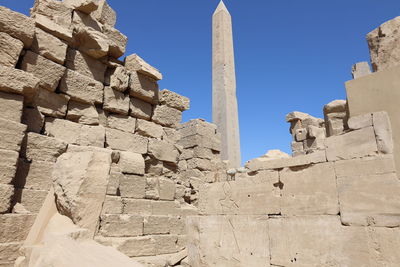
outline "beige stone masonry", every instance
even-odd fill
[[[159,91],[157,82],[153,79],[142,74],[137,72],[131,72],[130,75],[130,80],[129,84],[130,92],[129,92],[131,96],[135,97],[152,104],[158,104],[159,100]],[[127,68],[126,66],[127,70],[130,70]]]
[[[119,167],[122,173],[129,174],[145,175],[144,174],[145,168],[145,164],[143,156],[141,154],[133,153],[134,152],[121,151],[120,154],[120,158],[118,164]]]
[[[0,32],[0,64],[3,66],[10,67],[14,68],[16,65],[23,48],[24,44],[19,40],[12,37],[6,33],[2,32]]]
[[[105,237],[130,237],[139,236],[143,235],[143,217],[136,215],[129,215],[125,214],[123,215],[103,215],[101,218],[101,223],[100,225],[99,234]]]
[[[73,38],[73,31],[67,27],[63,26],[60,25],[55,22],[49,18],[43,15],[39,14],[35,14],[35,18],[34,19],[36,26],[60,39],[65,40],[68,44],[72,44]]]
[[[0,184],[12,184],[13,181],[16,174],[18,158],[18,152],[14,151],[0,149]]]
[[[168,107],[169,106],[163,105],[159,105],[154,108],[153,114],[153,118],[152,116],[153,121],[159,124],[164,126],[176,128],[181,121],[182,119],[182,112],[176,109]]]
[[[128,88],[129,84],[129,74],[124,67],[120,66],[116,68],[115,68],[110,76],[110,81],[109,83],[111,88],[118,91],[123,92]]]
[[[73,101],[70,101],[68,105],[68,110],[66,118],[69,120],[83,124],[92,125],[99,125],[99,115],[94,105],[90,104]]]
[[[28,132],[32,132],[41,133],[42,129],[44,125],[44,115],[42,115],[37,107],[30,107],[26,106],[23,110],[22,123],[26,125],[27,125],[27,130]]]
[[[379,153],[389,154],[393,154],[394,146],[392,136],[392,132],[391,123],[388,114],[385,112],[376,112],[372,114],[373,122],[375,133]]]
[[[175,195],[176,189],[175,183],[173,180],[166,178],[161,178],[163,177],[159,178],[159,199],[162,200],[167,200],[172,201],[175,199]]]
[[[121,197],[126,198],[139,199],[143,199],[145,196],[146,179],[144,176],[132,175],[125,174],[120,180],[120,193]]]
[[[33,41],[32,48],[31,48],[33,52],[53,61],[58,64],[63,65],[66,58],[67,48],[67,44],[56,37],[46,32],[39,28],[35,28],[35,37]]]
[[[180,95],[174,92],[165,89],[161,91],[160,92],[160,103],[182,111],[188,110],[190,107],[190,100],[186,97]]]
[[[371,74],[371,70],[368,62],[361,62],[354,64],[352,67],[352,75],[353,79],[355,79]]]
[[[93,58],[98,59],[103,57],[107,55],[110,47],[108,37],[102,33],[91,28],[83,26],[75,26],[73,35],[74,39],[74,46],[79,48],[79,50]]]
[[[20,151],[20,147],[27,128],[26,125],[0,118],[0,149],[11,150],[18,152]]]
[[[147,154],[147,148],[148,142],[147,138],[143,137],[139,135],[125,132],[119,130],[111,129],[106,128],[106,142],[108,146],[112,149],[133,152],[141,154]]]
[[[178,143],[180,145],[184,148],[192,148],[197,146],[211,149],[216,151],[220,151],[221,144],[219,138],[210,138],[206,136],[202,136],[197,134],[196,135],[192,135],[187,137],[181,138]]]
[[[157,80],[161,80],[162,78],[162,74],[155,68],[151,66],[140,57],[136,54],[132,54],[132,55],[126,57],[125,60],[125,67],[126,67],[128,71],[137,72],[138,72],[151,77]]]
[[[130,98],[119,91],[115,90],[110,87],[106,86],[105,88],[104,86],[104,102],[103,109],[115,113],[124,115],[128,115],[130,106]]]
[[[373,126],[372,115],[371,113],[361,115],[352,117],[349,118],[348,123],[349,129],[353,130],[357,130],[363,128],[371,126]]]
[[[160,139],[163,135],[163,127],[155,123],[140,119],[137,119],[136,128],[136,133],[137,133],[144,136],[149,137]]]
[[[21,189],[16,189],[15,192],[13,200],[17,202],[15,203],[20,203],[29,213],[33,213],[37,214],[41,208],[48,193],[48,191],[46,190],[41,190]]]
[[[75,10],[73,13],[72,22],[74,28],[77,27],[85,26],[97,31],[102,32],[102,24],[91,16],[90,14],[87,14],[80,11]]]
[[[99,4],[97,0],[63,0],[63,3],[68,7],[75,10],[81,11],[85,13],[89,14],[97,10]]]
[[[134,117],[139,119],[150,120],[152,116],[153,108],[154,107],[150,104],[140,99],[136,98],[130,98],[130,107],[129,105],[130,111],[130,115]]]
[[[109,40],[109,52],[110,56],[114,58],[118,58],[124,55],[125,53],[128,40],[128,38],[123,34],[116,29],[108,25],[103,25],[102,30],[105,36],[107,36]]]
[[[66,6],[63,2],[59,1],[49,0],[35,0],[34,5],[31,9],[31,17],[35,18],[39,15],[42,15],[53,21],[59,25],[64,27],[68,29],[71,24],[72,13],[72,9]]]
[[[35,133],[28,133],[26,137],[26,148],[24,148],[21,154],[30,161],[36,162],[37,161],[56,162],[57,158],[64,153],[67,149],[67,143],[59,139],[58,139]]]
[[[89,56],[84,54],[77,50],[72,49],[68,49],[67,53],[66,66],[69,69],[76,71],[81,74],[98,81],[102,83],[104,82],[105,73],[107,68],[107,66],[101,62]]]
[[[3,215],[0,215],[0,243],[17,242],[21,242],[25,240],[32,225],[35,219],[36,215],[32,214],[7,214]]]
[[[36,106],[39,111],[43,114],[47,116],[59,118],[63,118],[67,113],[68,105],[70,97],[64,94],[59,94],[49,91],[45,89],[39,88],[38,94],[34,100],[33,105]]]
[[[9,213],[11,209],[11,205],[14,197],[14,188],[12,185],[0,184],[0,216],[5,213]]]
[[[23,96],[19,95],[0,92],[0,118],[16,122],[21,122],[23,107]]]
[[[105,199],[103,207],[102,214],[121,214],[123,213],[124,205],[121,197],[119,196],[106,196]]]
[[[179,152],[174,145],[164,141],[155,139],[150,139],[149,142],[148,149],[148,153],[156,158],[156,159],[169,162],[176,163],[178,162]]]
[[[55,163],[50,161],[33,160],[32,162],[22,159],[20,159],[18,163],[18,169],[14,183],[17,188],[22,188],[38,190],[49,190],[52,184],[52,174]]]
[[[103,24],[110,25],[108,26],[114,27],[116,23],[116,13],[108,4],[106,0],[100,0],[98,9],[91,14],[93,17]]]
[[[107,127],[129,133],[135,133],[135,129],[137,126],[137,120],[131,116],[125,115],[114,114],[110,114],[107,118]]]
[[[30,18],[20,13],[11,10],[3,6],[0,6],[0,32],[4,32],[17,39],[21,40],[24,44],[25,48],[29,48],[32,44],[34,33],[34,21]]]
[[[12,68],[4,67],[0,67],[0,91],[14,93],[23,95],[27,98],[26,100],[30,99],[31,100],[37,92],[40,80],[33,75],[24,71]]]

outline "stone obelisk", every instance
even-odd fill
[[[213,49],[212,62],[213,100],[213,121],[216,125],[221,136],[222,147],[221,156],[223,160],[228,160],[229,168],[237,168],[241,166],[240,141],[239,130],[238,109],[236,93],[236,84],[235,67],[231,16],[222,0],[213,14],[213,39],[212,43]]]

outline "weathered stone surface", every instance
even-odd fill
[[[282,184],[282,215],[292,216],[309,215],[336,215],[339,213],[338,198],[338,194],[336,188],[336,178],[333,163],[322,163],[304,168],[296,169],[285,169],[280,172],[280,181]]]
[[[17,242],[24,241],[26,238],[35,219],[36,215],[30,214],[6,214],[4,215],[0,215],[0,243]]]
[[[195,134],[197,135],[194,135],[182,138],[178,141],[178,145],[182,146],[184,149],[196,147],[197,146],[211,149],[216,151],[220,151],[221,144],[219,139],[217,138],[211,138],[199,135]]]
[[[56,37],[61,39],[65,41],[70,44],[71,42],[72,44],[73,36],[73,31],[67,27],[61,25],[48,18],[49,17],[39,14],[35,14],[35,19],[36,26],[53,35]]]
[[[99,232],[100,235],[107,237],[128,237],[139,236],[143,235],[143,216],[131,215],[124,214],[122,215],[103,215],[101,218],[101,222]]]
[[[130,257],[145,256],[156,255],[155,245],[155,239],[151,236],[145,236],[141,237],[119,238],[101,238],[97,237],[96,240],[98,242],[105,245],[111,246],[117,249],[121,252]]]
[[[127,174],[120,178],[120,193],[121,197],[126,198],[144,199],[145,195],[146,179],[144,176],[133,175],[129,175]]]
[[[28,160],[33,161],[38,161],[55,162],[60,155],[64,153],[67,149],[67,143],[59,139],[54,138],[42,135],[35,133],[28,133],[26,139],[26,148],[22,153]]]
[[[12,37],[6,33],[2,32],[0,32],[0,64],[3,66],[15,68],[24,45],[21,41]]]
[[[115,90],[110,87],[106,86],[104,89],[104,103],[103,108],[108,111],[124,115],[128,115],[130,106],[130,103],[129,96],[124,95],[122,92]]]
[[[67,111],[68,105],[70,98],[69,96],[63,94],[59,94],[49,91],[45,89],[40,88],[37,96],[34,100],[34,104],[36,104],[38,110],[43,114],[47,116],[54,117],[62,118],[66,115]]]
[[[162,78],[162,74],[155,68],[151,66],[140,57],[136,54],[132,54],[132,55],[126,57],[125,61],[125,65],[128,71],[134,72],[135,71],[151,77],[157,80],[161,80]]]
[[[16,173],[17,167],[18,157],[18,153],[15,151],[6,150],[0,149],[0,184],[11,184],[13,181]]]
[[[194,216],[187,218],[188,232],[188,257],[190,266],[219,266],[223,267],[232,266],[269,266],[270,260],[270,256],[268,232],[268,216],[214,216],[200,217]]]
[[[92,146],[99,147],[103,148],[105,140],[105,130],[103,126],[92,126],[84,125],[65,120],[56,119],[52,119],[48,118],[50,119],[46,119],[46,131],[47,135],[60,139],[70,144],[75,144],[83,146]]]
[[[110,45],[107,36],[100,32],[88,27],[76,26],[74,30],[74,43],[76,47],[79,47],[79,50],[96,59],[102,58],[108,54]]]
[[[18,170],[16,174],[16,177],[14,181],[14,185],[18,188],[22,188],[38,190],[49,190],[52,183],[52,174],[55,162],[35,160],[31,162],[23,159],[20,159],[18,163]]]
[[[332,136],[326,139],[326,154],[328,161],[334,161],[346,159],[357,158],[367,156],[371,156],[376,155],[378,150],[373,127],[369,127],[350,132],[342,135],[336,136]]]
[[[111,114],[107,117],[107,127],[123,131],[130,133],[134,133],[137,123],[136,119],[132,117],[127,115]]]
[[[295,137],[296,141],[301,142],[299,141],[303,141],[307,139],[307,135],[308,135],[307,129],[303,128],[299,128],[301,129],[297,129],[295,133]]]
[[[398,30],[400,23],[400,16],[386,22],[371,32],[367,35],[367,39],[370,51],[372,67],[375,72],[384,70],[395,66],[399,64],[400,60],[400,51],[397,44],[400,39],[400,36]]]
[[[371,74],[371,70],[368,62],[361,62],[354,64],[352,67],[352,75],[353,79],[355,79]]]
[[[106,196],[105,199],[103,207],[102,214],[122,214],[123,212],[123,202],[121,197],[117,196]]]
[[[68,105],[68,111],[66,119],[83,124],[92,125],[98,125],[99,123],[99,115],[94,105],[74,101],[70,101]]]
[[[23,100],[24,100],[23,96],[19,95],[0,92],[0,117],[4,119],[17,122],[21,122],[22,113],[23,107]]]
[[[309,117],[311,115],[301,112],[296,111],[292,112],[286,115],[286,121],[289,122],[300,120],[303,120]]]
[[[106,141],[108,146],[112,149],[124,151],[129,151],[141,154],[147,154],[147,148],[148,142],[147,138],[138,135],[125,132],[113,129],[108,129],[107,127],[106,132]]]
[[[139,199],[125,199],[124,213],[127,214],[155,215],[179,215],[180,209],[179,202],[173,201],[158,201]]]
[[[182,124],[178,129],[181,136],[181,138],[190,136],[195,135],[197,134],[202,136],[206,136],[210,138],[215,138],[217,127],[216,129],[216,125],[203,121],[205,120],[199,119],[194,119],[196,120],[191,120],[188,122]]]
[[[148,149],[148,153],[154,156],[158,160],[170,162],[177,163],[179,156],[179,152],[174,145],[164,141],[155,139],[150,139],[149,142]]]
[[[145,164],[143,156],[140,154],[135,153],[126,151],[121,151],[120,154],[120,159],[118,163],[118,165],[122,173],[129,174],[145,175],[144,174]]]
[[[15,189],[14,201],[23,205],[25,209],[31,213],[38,213],[42,206],[47,195],[48,195],[48,191],[46,190],[41,190],[21,189]]]
[[[311,138],[322,139],[326,138],[325,130],[326,129],[322,128],[316,126],[310,125],[307,128],[308,136]]]
[[[80,11],[74,11],[72,21],[74,29],[76,27],[80,27],[84,26],[89,27],[97,31],[102,31],[102,24],[95,19],[89,14],[84,13]]]
[[[72,9],[76,10],[89,14],[93,12],[97,9],[99,5],[99,1],[95,0],[63,0],[63,3],[68,7]]]
[[[107,66],[101,62],[84,54],[79,51],[72,49],[68,49],[67,53],[66,66],[67,68],[78,72],[81,74],[96,80],[102,83],[104,82],[104,78]]]
[[[110,25],[108,26],[114,27],[116,23],[116,13],[108,4],[106,0],[100,0],[98,9],[91,14],[93,17],[103,24]]]
[[[22,119],[22,123],[26,125],[27,125],[27,131],[30,132],[34,132],[39,133],[42,131],[44,124],[44,115],[41,114],[37,107],[24,107],[23,112]]]
[[[0,149],[12,150],[18,152],[20,151],[20,147],[27,127],[25,125],[15,122],[0,118]]]
[[[159,199],[162,200],[174,200],[176,190],[175,183],[173,180],[165,178],[160,178],[159,181]]]
[[[155,123],[140,119],[137,119],[136,128],[136,133],[137,133],[144,136],[149,137],[160,139],[162,137],[163,133],[163,127]]]
[[[40,80],[33,75],[24,71],[12,68],[4,67],[0,67],[0,91],[21,94],[30,99],[37,93],[38,87]]]
[[[7,213],[11,210],[11,204],[14,194],[14,187],[15,186],[11,185],[0,184],[0,214]],[[0,216],[1,218],[1,214]]]
[[[7,266],[8,262],[9,263],[11,264],[8,266],[13,266],[13,263],[19,255],[19,253],[18,252],[22,244],[21,242],[10,242],[12,243],[8,243],[0,244],[0,266],[4,267]]]
[[[60,91],[70,96],[74,100],[92,104],[95,103],[103,103],[103,89],[104,87],[102,83],[80,74],[76,71],[73,71],[68,69],[65,74],[61,81],[60,86]]]
[[[379,153],[389,154],[392,154],[394,146],[392,136],[392,130],[390,120],[388,114],[384,111],[380,112],[376,112],[372,114],[375,133]]]
[[[11,10],[3,6],[0,6],[0,32],[4,32],[17,39],[21,40],[24,44],[25,48],[29,48],[31,46],[34,34],[34,20],[20,13]]]
[[[337,177],[354,176],[358,176],[377,175],[382,174],[395,173],[396,169],[392,155],[381,155],[374,157],[366,157],[358,159],[344,160],[335,162],[335,172]]]
[[[72,9],[66,6],[63,2],[59,1],[49,0],[35,0],[34,5],[31,9],[31,17],[36,18],[38,14],[44,16],[53,21],[59,25],[65,27],[67,30],[71,24],[72,13]]]
[[[51,91],[55,91],[58,85],[60,80],[63,76],[66,68],[63,66],[53,62],[33,52],[27,51],[23,58],[21,65],[21,69],[27,72],[31,73],[36,77],[40,79],[40,83],[41,87]]]
[[[56,37],[46,32],[39,28],[35,28],[35,37],[32,44],[32,51],[42,56],[59,64],[63,65],[66,57],[67,49],[67,44]]]
[[[349,129],[353,130],[357,130],[363,128],[368,127],[373,125],[372,118],[372,114],[370,113],[352,117],[349,118],[348,123]]]
[[[130,111],[130,115],[136,118],[147,120],[150,120],[152,115],[153,108],[152,105],[140,99],[136,98],[131,98],[130,101],[130,107],[129,105]]]
[[[190,100],[186,97],[180,95],[174,92],[165,89],[161,91],[160,92],[160,103],[182,111],[188,110],[190,107]]]
[[[158,123],[164,126],[172,127],[176,128],[181,121],[182,119],[182,112],[176,109],[168,107],[169,106],[163,105],[159,105],[154,108],[152,120],[157,123]]]
[[[126,91],[129,85],[129,74],[124,67],[121,66],[116,68],[115,69],[113,72],[110,77],[110,87],[115,90],[122,92]]]
[[[335,113],[342,112],[346,112],[347,101],[345,100],[335,100],[329,103],[324,106],[324,114]]]
[[[159,98],[159,91],[157,82],[153,79],[142,74],[137,72],[131,72],[130,75],[130,80],[129,84],[130,92],[129,92],[131,96],[141,99],[146,102],[154,104],[158,104]],[[128,66],[126,69],[129,70]]]
[[[112,27],[107,25],[103,25],[103,28],[102,28],[104,35],[108,37],[109,41],[109,53],[111,57],[118,58],[125,54],[128,39],[126,36],[116,29]]]
[[[66,153],[61,156],[57,161],[53,174],[54,187],[56,198],[57,207],[60,212],[70,217],[78,226],[89,230],[93,236],[97,228],[99,218],[105,198],[108,183],[111,164],[111,152],[89,152]]]

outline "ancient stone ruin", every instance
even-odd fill
[[[181,124],[181,113],[190,108],[189,99],[168,90],[160,90],[157,83],[162,77],[161,73],[136,54],[126,56],[124,61],[119,60],[125,53],[127,37],[115,29],[116,14],[105,0],[36,0],[29,18],[0,5],[0,267],[145,266],[154,267],[177,266],[183,267],[218,266],[400,266],[400,182],[398,176],[400,161],[400,123],[399,119],[400,87],[400,18],[395,18],[368,34],[373,73],[366,62],[355,64],[352,69],[354,79],[346,83],[347,100],[336,100],[324,106],[324,120],[298,111],[289,113],[286,118],[290,125],[293,155],[273,150],[259,158],[248,161],[244,167],[229,169],[227,162],[221,160],[221,136],[215,125],[198,118]]]

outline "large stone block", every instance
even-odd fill
[[[40,83],[41,87],[51,91],[55,91],[61,79],[64,75],[66,68],[63,66],[53,62],[37,54],[30,51],[27,51],[23,58],[21,65],[21,69],[27,72],[31,73],[36,77],[40,79]]]
[[[130,133],[134,133],[137,123],[136,119],[130,116],[124,115],[114,114],[110,114],[107,118],[107,127],[114,129],[115,129]]]
[[[142,154],[147,154],[147,148],[148,142],[147,138],[143,137],[139,135],[129,133],[113,129],[108,129],[107,127],[106,132],[106,142],[108,146],[112,149],[124,151],[128,151],[137,153]]]
[[[194,119],[196,120],[191,120],[188,122],[182,124],[178,129],[180,134],[182,138],[194,135],[198,135],[210,137],[215,137],[216,133],[217,130],[216,125],[203,121],[205,120],[199,119]]]
[[[144,174],[145,168],[145,164],[143,156],[140,154],[135,153],[126,151],[121,151],[120,154],[120,158],[118,164],[119,167],[122,173],[129,174],[145,175]]]
[[[89,230],[92,235],[95,233],[105,199],[111,164],[111,152],[98,152],[89,151],[87,152],[64,153],[57,161],[53,174],[54,187],[58,209],[61,213],[70,217],[78,226]]]
[[[14,266],[13,262],[15,261],[18,256],[19,258],[19,250],[22,245],[22,242],[10,242],[12,243],[8,243],[0,244],[0,266],[4,267],[8,265],[9,267]],[[9,263],[10,265],[7,264]]]
[[[23,100],[24,100],[23,96],[19,95],[0,92],[0,117],[4,119],[17,122],[21,122],[22,113],[23,107]]]
[[[152,104],[158,104],[159,100],[159,90],[157,82],[153,79],[142,74],[137,72],[131,72],[130,75],[130,80],[129,84],[130,92],[129,92],[131,96],[135,97]],[[128,66],[126,69],[129,70]]]
[[[132,55],[126,57],[125,61],[125,65],[128,70],[133,72],[134,71],[141,73],[147,76],[149,76],[156,80],[161,80],[162,78],[162,74],[155,68],[151,66],[140,57],[136,54],[132,54]]]
[[[373,126],[372,115],[371,113],[367,113],[362,115],[350,117],[348,121],[348,123],[349,129],[353,130],[357,130],[363,128],[371,126]]]
[[[64,94],[59,94],[49,91],[45,89],[39,88],[38,95],[34,99],[33,103],[41,113],[47,116],[59,118],[63,118],[67,113],[68,104],[70,97]]]
[[[31,48],[33,52],[53,61],[56,63],[63,65],[66,57],[67,49],[67,44],[56,37],[46,32],[39,28],[35,28],[35,37]]]
[[[190,107],[190,100],[186,97],[180,95],[174,92],[165,89],[161,91],[160,92],[160,103],[182,111],[188,110]]]
[[[18,152],[14,151],[0,149],[0,184],[10,184],[13,182],[16,172],[17,168],[18,156]]]
[[[124,205],[121,197],[119,196],[106,196],[105,199],[103,207],[102,214],[121,214],[123,213]]]
[[[72,9],[66,6],[63,2],[59,1],[49,0],[35,0],[34,5],[30,11],[31,17],[36,18],[38,14],[45,16],[59,25],[65,27],[67,30],[71,24],[72,13]]]
[[[85,76],[75,71],[67,70],[64,76],[61,81],[60,86],[60,91],[70,96],[74,100],[83,102],[88,103],[96,103],[98,104],[103,102],[103,89],[104,87],[102,83]]]
[[[159,199],[162,200],[169,200],[171,201],[175,199],[175,194],[176,190],[175,181],[171,180],[173,179],[163,178],[159,178]]]
[[[97,9],[99,5],[99,1],[95,0],[63,0],[64,5],[72,9],[76,10],[89,14],[97,10]]]
[[[118,58],[125,54],[128,39],[126,36],[116,29],[108,25],[103,25],[102,29],[104,34],[108,37],[109,41],[109,52],[110,56],[114,58]]]
[[[335,162],[335,172],[337,177],[354,176],[361,176],[395,173],[396,171],[394,160],[392,155],[380,155],[375,157],[366,157],[358,159],[344,160]]]
[[[180,207],[179,202],[173,201],[157,201],[141,199],[124,199],[125,206],[123,212],[126,214],[130,214],[153,215],[179,215],[180,211]]]
[[[268,231],[268,216],[217,216],[195,217],[187,217],[188,237],[188,257],[190,266],[210,266],[229,267],[233,266],[237,267],[242,266],[269,266],[270,260],[270,255]]]
[[[156,243],[155,239],[151,236],[141,236],[139,237],[133,237],[125,238],[127,237],[119,238],[111,238],[97,237],[96,240],[98,242],[105,245],[114,247],[121,252],[130,257],[147,256],[151,256],[156,255]]]
[[[34,20],[20,13],[11,10],[3,6],[0,6],[0,32],[4,32],[17,39],[21,40],[24,44],[25,48],[29,48],[31,46],[34,34]]]
[[[32,132],[41,133],[42,130],[44,125],[44,115],[42,114],[41,113],[37,107],[31,107],[25,106],[23,110],[22,121],[23,124],[27,125],[27,130],[28,132]]]
[[[89,27],[81,26],[74,26],[74,46],[79,48],[79,50],[96,59],[99,59],[107,55],[109,51],[109,46],[110,48],[108,37],[102,33],[93,29]]]
[[[6,214],[4,215],[0,215],[0,243],[17,242],[25,241],[26,238],[34,222],[36,215],[32,214]]]
[[[44,190],[19,189],[15,189],[14,201],[23,205],[23,206],[28,212],[37,214],[40,210],[48,194],[48,191]]]
[[[328,161],[334,161],[346,159],[357,158],[376,155],[378,153],[377,142],[376,143],[374,128],[372,127],[365,128],[337,136],[332,136],[326,139],[326,155]]]
[[[178,126],[182,119],[182,112],[176,109],[168,107],[169,106],[163,105],[156,105],[154,109],[152,118],[154,122],[161,124],[161,125],[174,128]]]
[[[14,187],[15,186],[11,185],[0,184],[0,216],[1,218],[1,214],[10,212],[11,208],[12,201],[14,196]]]
[[[67,143],[59,139],[54,138],[42,135],[35,133],[28,133],[26,139],[26,147],[21,154],[26,157],[29,161],[37,161],[56,162],[57,158],[64,153],[67,149]]]
[[[149,137],[160,139],[163,135],[163,127],[155,123],[140,119],[137,119],[136,128],[136,133],[137,133],[144,136]]]
[[[55,119],[50,118],[46,120],[46,131],[47,135],[60,139],[70,144],[74,144],[84,146],[92,146],[99,147],[103,148],[105,140],[105,130],[103,126],[94,126],[84,125],[65,120]]]
[[[130,237],[139,236],[143,235],[143,217],[136,215],[130,215],[124,214],[122,215],[105,215],[101,216],[101,221],[99,230],[99,234],[105,237]]]
[[[92,125],[98,125],[99,123],[99,115],[95,106],[92,104],[83,103],[74,101],[70,101],[68,107],[68,112],[66,118],[69,120],[83,124]]]
[[[125,92],[127,89],[129,85],[129,74],[124,67],[120,66],[112,70],[110,74],[110,78],[109,84],[112,89],[122,92]]]
[[[122,92],[115,90],[110,87],[106,86],[104,89],[104,102],[103,109],[115,113],[124,115],[128,115],[130,106],[130,100],[129,96],[124,95]]]
[[[19,188],[23,188],[37,190],[49,190],[52,184],[52,174],[54,167],[55,162],[37,160],[33,160],[32,162],[22,159],[20,159],[18,163],[18,168],[14,182],[15,187]]]
[[[84,13],[80,11],[74,11],[73,14],[72,23],[74,28],[77,27],[89,27],[97,31],[102,31],[102,24],[95,19],[89,14]]]
[[[355,79],[371,74],[371,70],[368,62],[358,62],[352,66],[352,75],[353,79]]]
[[[0,32],[0,64],[3,66],[14,68],[16,65],[24,45],[21,41],[12,37],[6,33],[2,32]]]
[[[282,215],[292,216],[307,215],[336,215],[339,213],[338,196],[336,185],[336,177],[333,163],[323,163],[301,168],[285,169],[280,172],[280,181],[282,184]]]
[[[208,137],[199,135],[195,134],[197,135],[192,135],[187,137],[181,138],[178,142],[179,146],[180,144],[184,149],[191,148],[198,146],[199,147],[208,148],[216,151],[220,151],[221,144],[220,139],[216,136],[213,138]]]
[[[81,74],[98,81],[102,83],[104,82],[105,73],[107,68],[107,66],[101,62],[77,50],[72,49],[68,49],[67,53],[66,66],[69,69],[76,71]]]
[[[35,14],[35,16],[34,21],[35,19],[36,26],[49,33],[56,37],[61,39],[65,41],[69,44],[72,44],[73,38],[73,33],[72,29],[69,29],[69,27],[63,26],[50,19],[50,18],[44,15],[39,14]]]
[[[120,180],[120,184],[119,189],[121,197],[125,198],[129,198],[142,199],[145,197],[146,179],[144,176],[132,175],[125,174]]]
[[[112,27],[114,27],[116,23],[116,13],[108,4],[106,0],[100,0],[98,9],[91,14],[93,17],[103,24],[108,25]]]
[[[0,118],[0,149],[12,150],[18,152],[20,151],[20,147],[27,127],[25,125],[11,121],[3,119]]]
[[[30,73],[17,69],[5,67],[0,67],[0,91],[14,93],[23,95],[27,98],[31,100],[35,95],[37,93],[38,87],[40,80]]]
[[[392,136],[392,132],[391,123],[388,114],[384,111],[380,112],[376,112],[372,114],[373,122],[375,133],[379,153],[389,154],[393,153],[394,146]]]
[[[171,162],[173,163],[177,163],[179,156],[179,152],[174,145],[164,141],[155,139],[150,139],[149,142],[148,149],[148,153],[152,155],[157,159],[163,161]]]
[[[153,109],[152,105],[140,99],[136,98],[131,98],[130,101],[130,107],[129,105],[130,111],[130,115],[136,118],[147,120],[150,120],[152,115],[152,109]]]

